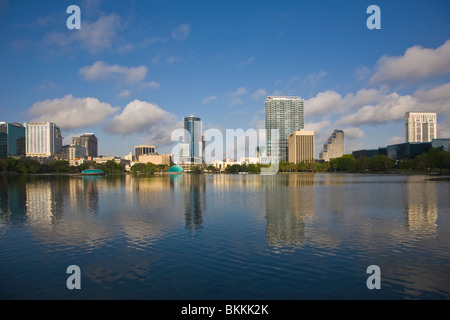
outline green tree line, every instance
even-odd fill
[[[122,166],[112,160],[107,161],[105,164],[100,164],[93,162],[86,162],[78,166],[70,166],[69,162],[65,160],[58,160],[49,164],[41,164],[36,160],[24,157],[20,158],[11,158],[0,159],[0,173],[7,173],[5,172],[28,174],[40,174],[57,173],[74,174],[81,173],[83,170],[93,168],[102,170],[106,173],[115,174],[124,172]]]

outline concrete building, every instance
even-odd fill
[[[73,144],[69,145],[67,145],[63,146],[62,151],[62,159],[67,160],[71,166],[77,166],[81,164],[85,161],[87,154],[87,150],[85,147]]]
[[[154,154],[156,153],[155,146],[151,145],[139,145],[134,147],[135,151],[135,156],[134,160],[136,161],[140,161],[140,157],[143,155],[149,155]]]
[[[405,126],[406,142],[414,143],[417,142],[431,142],[432,140],[437,138],[437,118],[436,113],[410,112],[406,112],[405,117]]]
[[[25,124],[26,132],[26,157],[49,157],[60,156],[62,152],[62,137],[60,128],[56,124],[49,122],[30,122]]]
[[[139,158],[139,162],[142,163],[152,163],[156,165],[160,165],[161,164],[169,166],[173,166],[172,155],[170,154],[161,154],[163,155],[155,154],[149,154],[145,155],[141,155]]]
[[[86,156],[91,157],[97,157],[98,155],[98,138],[92,133],[86,133],[82,134],[78,137],[73,137],[71,142],[75,145],[81,146],[85,148],[86,150]]]
[[[281,161],[288,161],[289,154],[288,149],[288,137],[290,133],[299,130],[304,129],[304,100],[299,97],[283,96],[270,96],[266,98],[265,106],[265,110],[267,137],[267,157],[277,157]],[[274,151],[273,146],[278,149]]]
[[[14,123],[0,122],[0,158],[15,157],[25,156],[25,139],[26,131],[24,126],[18,123]]]
[[[302,162],[313,162],[315,157],[314,148],[314,131],[298,130],[289,134],[288,140],[289,144],[288,146],[289,150],[289,156],[288,161],[293,163],[298,164]]]
[[[336,129],[328,139],[326,143],[323,146],[323,150],[319,154],[319,160],[330,161],[330,159],[342,157],[344,155],[345,149],[344,135],[344,131]]]

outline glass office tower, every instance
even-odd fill
[[[270,157],[278,155],[280,161],[288,161],[288,137],[290,133],[303,129],[304,129],[304,100],[299,97],[283,96],[270,96],[266,98],[265,107],[265,111],[267,135],[267,155]],[[278,150],[272,150],[273,144],[278,146]],[[272,130],[278,130],[278,138]]]
[[[185,137],[185,141],[189,146],[189,151],[188,162],[202,163],[203,152],[202,129],[202,122],[200,118],[193,115],[188,116],[184,117],[184,128],[186,131]]]
[[[20,124],[16,123],[12,123],[0,122],[0,158],[5,158],[13,156],[25,156],[25,127]]]

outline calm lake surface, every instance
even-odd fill
[[[201,175],[76,177],[72,176],[28,176],[0,177],[0,299],[284,299],[450,299],[450,182],[429,181],[427,176],[338,174],[294,174],[252,175]],[[78,265],[81,271],[81,290],[69,290],[65,283],[70,275],[66,271],[69,265]],[[381,289],[369,290],[365,282],[371,275],[366,272],[369,265],[378,265],[381,271]]]

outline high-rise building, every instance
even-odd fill
[[[0,122],[0,158],[6,158],[12,156],[25,156],[25,128],[22,124],[14,123]]]
[[[319,154],[319,160],[329,161],[330,159],[342,157],[345,151],[344,136],[344,131],[336,129],[328,139],[326,143],[323,146],[323,150]]]
[[[280,161],[287,161],[289,156],[288,149],[288,137],[290,133],[299,130],[304,129],[304,100],[299,97],[281,96],[270,96],[266,98],[265,107],[265,111],[267,135],[267,156],[271,157],[278,156]],[[278,150],[271,150],[274,142],[274,146],[278,145]],[[275,133],[271,130],[278,130],[278,135]]]
[[[409,112],[406,112],[405,117],[405,124],[406,142],[431,142],[432,140],[437,138],[437,118],[436,113]]]
[[[49,122],[30,122],[25,124],[26,132],[26,157],[50,157],[60,155],[62,152],[62,137],[60,128],[56,124]]]
[[[73,137],[71,142],[75,145],[80,146],[86,148],[86,156],[91,157],[98,157],[98,138],[92,133],[86,133],[82,134],[78,137]]]
[[[288,161],[293,163],[298,164],[302,162],[313,162],[315,154],[314,153],[314,131],[307,131],[302,129],[302,130],[295,131],[289,134],[288,141],[289,154]]]
[[[140,156],[147,155],[151,155],[156,153],[155,148],[155,146],[151,145],[138,145],[140,146],[135,146],[135,159],[136,161],[140,161]]]
[[[79,145],[73,144],[69,145],[66,145],[62,147],[62,159],[69,161],[70,166],[71,165],[78,165],[84,162],[85,158],[86,158],[87,150],[85,147]]]
[[[188,159],[182,159],[185,161],[193,163],[202,163],[203,151],[202,123],[200,118],[193,115],[188,116],[184,117],[184,123],[185,135],[184,142],[188,144],[189,148]]]

